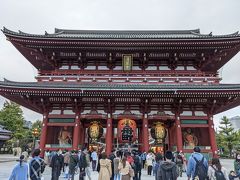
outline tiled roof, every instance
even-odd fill
[[[11,131],[9,131],[5,129],[4,130],[4,126],[0,125],[0,134],[11,134]]]
[[[62,90],[114,90],[127,91],[131,90],[136,91],[145,91],[143,90],[152,91],[168,91],[185,90],[183,91],[190,90],[190,91],[207,90],[240,90],[240,84],[226,84],[210,85],[178,84],[162,84],[134,83],[99,83],[97,82],[87,83],[53,82],[16,82],[10,81],[5,79],[4,81],[0,81],[0,88],[3,87],[11,88],[30,89],[41,89]]]
[[[4,27],[2,31],[6,35],[21,36],[25,37],[48,38],[56,38],[85,39],[196,39],[227,38],[240,37],[240,36],[237,32],[232,34],[224,35],[212,35],[212,33],[206,34],[201,34],[199,29],[189,30],[165,30],[161,31],[151,30],[153,31],[147,30],[130,30],[132,31],[126,30],[75,30],[55,29],[55,30],[54,34],[50,34],[46,32],[42,35],[25,33],[21,31],[18,32],[12,31]]]

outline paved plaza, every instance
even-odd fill
[[[16,164],[16,160],[17,158],[10,155],[0,155],[0,180],[8,180],[8,179],[15,164]],[[228,171],[233,170],[233,160],[226,159],[222,159],[221,162],[223,166],[227,168]],[[46,167],[45,171],[43,175],[44,175],[45,180],[51,180],[51,169],[50,167]],[[142,173],[142,180],[154,180],[154,176],[148,176],[146,170],[143,170]],[[98,178],[98,173],[96,172],[92,172],[92,180],[97,180]],[[187,179],[186,176],[185,172],[183,176],[183,177],[177,179],[182,180]],[[64,180],[63,175],[60,178],[60,180]],[[78,175],[77,174],[75,179],[78,179]],[[88,180],[88,178],[84,178],[87,180]]]

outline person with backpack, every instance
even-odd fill
[[[45,169],[45,164],[44,160],[39,157],[41,156],[39,156],[41,151],[39,150],[41,149],[35,149],[32,156],[33,156],[32,160],[29,163],[30,175],[30,179],[33,180],[40,180]]]
[[[179,153],[176,155],[175,162],[177,166],[178,172],[180,177],[182,177],[183,167],[184,161],[182,155]]]
[[[208,176],[209,180],[229,180],[228,174],[226,168],[223,167],[220,163],[220,162],[218,158],[214,158],[213,157],[211,166],[209,166],[208,171]]]
[[[166,161],[163,161],[160,165],[157,171],[157,176],[156,180],[176,180],[178,176],[178,173],[176,163],[172,161],[173,157],[173,155],[171,151],[166,151],[165,155]]]
[[[156,162],[154,167],[153,168],[153,174],[155,174],[155,180],[157,180],[157,172],[163,159],[162,155],[159,153],[157,153],[155,157],[155,162]]]
[[[88,165],[86,155],[87,149],[85,148],[83,148],[82,151],[79,152],[79,165],[78,163],[80,171],[79,174],[79,180],[84,180],[85,175],[86,177],[86,173],[85,169],[86,169]]]
[[[132,166],[134,171],[134,175],[133,180],[141,180],[141,170],[142,168],[141,159],[138,155],[137,152],[134,152],[134,158],[133,156],[134,163],[133,161],[133,166]]]
[[[188,161],[187,172],[188,180],[190,180],[192,176],[192,179],[197,178],[200,180],[206,180],[207,178],[208,167],[208,163],[205,157],[200,153],[201,151],[199,147],[194,147],[194,151],[190,157]]]
[[[74,180],[75,171],[77,166],[79,162],[79,159],[77,153],[76,155],[77,151],[76,150],[72,150],[70,155],[69,166],[69,173],[68,180]]]
[[[52,169],[52,175],[51,180],[58,180],[60,175],[61,175],[61,171],[64,165],[64,158],[62,154],[61,155],[61,150],[58,150],[57,152],[52,158],[50,166]]]
[[[240,154],[237,153],[236,156],[234,163],[234,171],[235,171],[237,176],[240,176]]]

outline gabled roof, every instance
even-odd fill
[[[161,30],[163,31],[157,30],[76,30],[58,29],[56,28],[54,33],[52,34],[46,32],[43,35],[33,34],[26,33],[21,31],[17,32],[8,29],[4,27],[2,30],[5,35],[16,36],[28,37],[39,38],[60,38],[81,39],[201,39],[224,38],[231,38],[240,37],[239,33],[238,32],[232,33],[234,34],[222,35],[213,35],[211,31],[209,34],[201,34],[199,29],[187,30]]]
[[[5,129],[4,130],[4,126],[0,125],[0,134],[11,134],[11,131],[9,131]]]

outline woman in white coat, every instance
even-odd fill
[[[219,159],[218,158],[214,158],[212,159],[212,163],[209,167],[208,170],[208,174],[209,180],[216,180],[217,176],[216,178],[216,174],[219,178],[219,176],[224,176],[225,180],[229,180],[228,174],[226,168],[223,167],[220,163]]]

